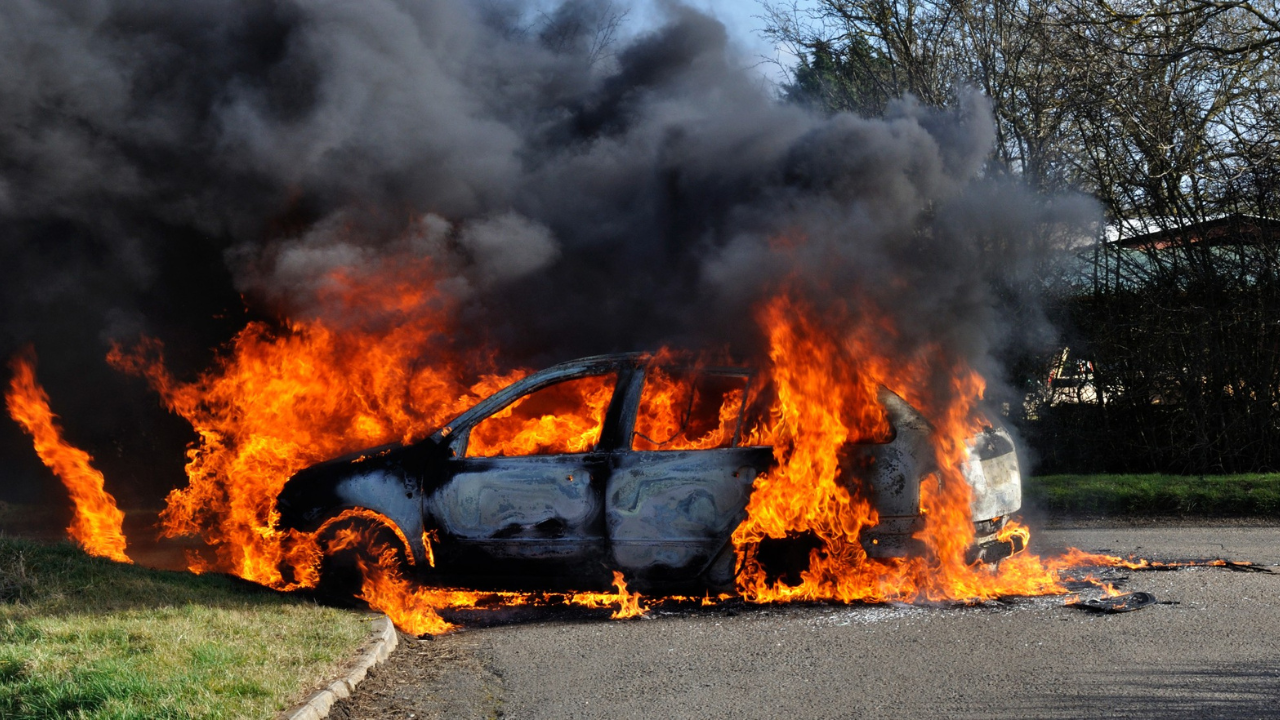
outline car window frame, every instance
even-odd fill
[[[487,457],[470,458],[466,455],[471,430],[480,423],[523,398],[552,385],[572,380],[600,375],[616,374],[612,395],[606,409],[599,438],[594,448],[583,453],[551,453],[540,455],[525,455],[509,457],[551,457],[565,455],[586,454],[612,450],[617,444],[616,437],[623,424],[619,417],[634,368],[634,357],[600,356],[554,366],[516,381],[476,404],[430,436],[435,442],[448,445],[452,456],[457,459],[492,459]]]
[[[629,409],[629,422],[625,430],[624,440],[620,445],[620,449],[632,452],[699,452],[740,447],[747,406],[756,373],[753,368],[728,366],[701,366],[694,364],[665,363],[661,364],[647,363],[637,368],[638,381],[634,390],[634,400]],[[734,433],[729,444],[722,447],[696,451],[653,449],[637,450],[634,446],[636,433],[635,428],[643,395],[644,386],[647,381],[649,371],[654,368],[660,369],[671,375],[682,373],[699,373],[724,377],[734,377],[744,379],[743,395],[740,401]]]

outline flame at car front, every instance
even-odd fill
[[[773,445],[779,467],[757,479],[746,520],[733,535],[742,563],[738,587],[744,597],[755,602],[806,600],[870,601],[979,600],[1003,595],[1061,593],[1058,572],[1069,564],[1023,554],[1001,562],[996,570],[966,557],[974,536],[969,486],[960,467],[969,459],[965,443],[983,424],[978,408],[985,384],[976,372],[931,346],[914,357],[895,358],[888,353],[896,335],[888,315],[874,313],[874,306],[864,300],[854,313],[847,307],[827,308],[823,313],[790,293],[782,293],[764,306],[758,318],[769,339],[769,370],[778,396],[765,423],[752,431],[751,443]],[[851,470],[840,466],[841,448],[851,442],[886,442],[893,432],[876,392],[881,385],[891,388],[923,412],[933,426],[932,440],[937,470],[920,485],[923,526],[915,535],[926,551],[910,558],[869,558],[859,540],[864,530],[880,522],[875,507],[841,476]],[[797,585],[771,579],[758,558],[758,547],[765,538],[779,539],[801,533],[816,535],[821,545],[810,551],[808,567]],[[1018,534],[1025,545],[1027,530],[1013,522],[1002,531],[1002,539]]]

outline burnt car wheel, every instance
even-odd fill
[[[385,522],[363,517],[350,517],[326,523],[318,533],[319,544],[325,549],[318,568],[319,580],[313,591],[315,595],[327,603],[344,607],[359,607],[363,603],[358,599],[361,594],[367,568],[375,568],[380,564],[392,563],[402,571],[410,565],[410,557],[398,533]]]

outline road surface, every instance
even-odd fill
[[[618,622],[572,615],[520,617],[517,622],[470,629],[430,641],[410,639],[330,717],[339,718],[780,718],[1213,718],[1280,717],[1280,574],[1196,568],[1170,572],[1130,572],[1122,589],[1148,591],[1164,603],[1126,614],[1096,615],[1064,607],[1062,597],[1031,598],[979,607],[845,606],[828,605],[718,608],[652,612],[648,619]],[[1097,527],[1040,531],[1031,549],[1041,551],[1073,545],[1088,550],[1165,559],[1217,557],[1280,565],[1280,527]]]

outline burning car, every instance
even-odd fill
[[[287,529],[315,531],[346,510],[360,507],[384,518],[404,546],[407,559],[433,584],[502,589],[583,589],[608,586],[615,570],[646,592],[726,591],[734,588],[736,558],[730,535],[745,518],[754,480],[775,465],[773,447],[749,442],[749,417],[761,392],[750,369],[689,364],[673,356],[632,353],[592,357],[560,364],[516,381],[477,404],[420,442],[374,448],[306,468],[290,478],[278,498],[279,525]],[[841,482],[870,501],[880,520],[858,538],[870,558],[892,558],[924,552],[915,535],[923,525],[920,484],[937,480],[929,422],[902,398],[883,388],[878,396],[893,432],[889,442],[847,444],[840,455]],[[998,533],[1022,502],[1016,449],[1006,430],[991,426],[971,439],[963,474],[969,485],[975,530],[970,561],[991,563],[1022,549],[1019,536],[1001,540]]]

